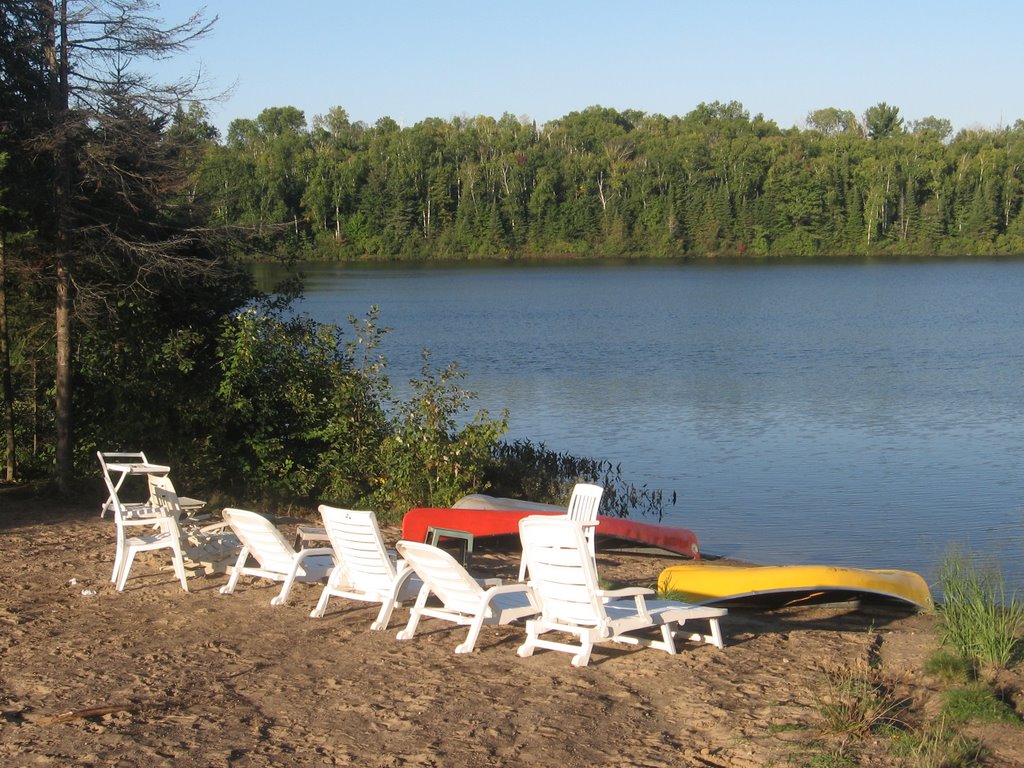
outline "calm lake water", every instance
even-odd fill
[[[527,438],[555,450],[621,462],[626,478],[679,496],[664,521],[694,529],[705,552],[773,564],[805,563],[916,570],[931,581],[951,545],[999,564],[1011,589],[1024,593],[1024,260],[920,263],[732,264],[588,263],[391,266],[302,265],[307,293],[299,308],[318,320],[341,323],[379,303],[382,323],[394,329],[383,345],[396,384],[419,372],[421,348],[430,348],[435,366],[458,360],[481,408],[511,410],[510,438]],[[279,267],[260,266],[260,280],[271,280]]]

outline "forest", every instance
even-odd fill
[[[750,116],[739,102],[701,104],[682,117],[594,106],[541,125],[509,115],[426,120],[405,128],[384,116],[372,126],[351,122],[342,106],[314,117],[309,127],[301,109],[271,106],[252,119],[233,120],[223,141],[210,140],[198,170],[197,192],[210,206],[203,216],[211,226],[252,228],[261,232],[259,256],[273,253],[305,258],[444,259],[564,255],[635,257],[1012,255],[1024,251],[1024,120],[997,130],[962,130],[953,137],[950,121],[932,116],[906,123],[896,107],[881,101],[858,119],[851,111],[832,107],[809,112],[805,129],[782,130],[763,115]],[[202,112],[189,114],[195,130],[206,125]]]
[[[949,121],[934,116],[906,123],[897,107],[880,102],[860,116],[831,106],[808,113],[806,129],[786,129],[734,102],[701,104],[680,118],[595,106],[540,125],[508,115],[425,120],[407,128],[384,116],[371,126],[351,121],[341,106],[311,120],[295,107],[268,107],[253,118],[234,120],[223,138],[211,124],[195,80],[155,83],[137,64],[182,53],[214,27],[201,11],[177,25],[163,23],[147,0],[0,0],[0,366],[5,444],[3,483],[47,481],[65,495],[98,478],[95,450],[147,450],[191,487],[213,491],[212,499],[326,500],[396,513],[413,505],[446,505],[462,494],[484,490],[539,500],[558,499],[572,479],[604,481],[610,512],[662,504],[656,491],[632,488],[608,462],[556,454],[539,445],[503,442],[508,414],[474,413],[457,365],[425,360],[410,399],[396,400],[387,375],[385,307],[351,319],[348,329],[322,325],[288,311],[302,285],[290,282],[268,296],[257,291],[245,261],[255,259],[446,259],[568,256],[656,258],[988,255],[1024,253],[1024,121],[1006,129],[952,131]]]

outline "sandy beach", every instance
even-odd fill
[[[233,596],[218,593],[227,578],[219,574],[191,577],[189,594],[180,590],[163,552],[139,555],[124,592],[116,593],[109,580],[114,550],[114,524],[98,517],[98,499],[75,504],[37,500],[9,489],[0,492],[0,766],[157,766],[713,766],[721,768],[820,765],[902,766],[890,732],[839,735],[828,731],[821,713],[831,669],[870,669],[902,702],[899,721],[914,729],[938,715],[944,683],[924,673],[924,662],[937,643],[934,618],[891,603],[733,611],[723,620],[726,648],[680,642],[679,655],[615,645],[598,646],[587,669],[572,668],[568,655],[544,650],[525,660],[514,653],[525,633],[520,625],[485,628],[474,654],[458,657],[453,651],[466,629],[428,619],[410,642],[395,639],[408,613],[398,608],[387,631],[370,631],[377,607],[334,599],[322,620],[308,618],[321,590],[317,585],[297,585],[287,606],[271,607],[276,586],[244,577]],[[600,575],[614,584],[651,586],[663,568],[679,560],[660,552],[608,550],[597,553]],[[985,745],[984,766],[1024,766],[1024,738],[1020,723],[965,725],[961,731]],[[479,543],[471,567],[478,575],[516,577],[517,553]],[[1024,712],[1024,671],[1019,667],[999,676],[996,686],[1019,715]],[[277,521],[287,534],[307,518],[295,514]],[[849,756],[853,762],[815,762],[830,754]],[[397,539],[398,528],[387,528],[384,538]]]

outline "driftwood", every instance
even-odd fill
[[[142,701],[144,702],[126,703],[89,707],[67,711],[52,715],[23,715],[23,719],[30,722],[35,722],[45,725],[59,724],[81,719],[90,719],[123,712],[135,712],[143,708],[158,707],[164,707],[168,706],[168,701]]]

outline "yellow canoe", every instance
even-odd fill
[[[750,602],[767,597],[788,602],[854,595],[878,595],[908,602],[924,609],[930,609],[933,604],[928,584],[915,572],[896,570],[874,570],[814,565],[755,566],[718,565],[712,562],[700,561],[672,566],[661,572],[658,583],[658,592],[670,592],[684,600],[696,604],[745,601]]]

